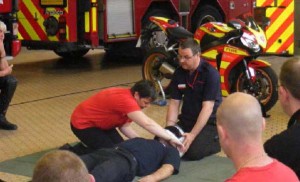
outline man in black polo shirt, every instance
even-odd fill
[[[280,133],[275,135],[265,142],[264,147],[266,152],[269,156],[277,159],[294,170],[300,180],[300,58],[291,58],[282,65],[281,70],[279,76],[279,81],[280,83],[278,89],[279,100],[283,110],[290,118],[287,125],[287,129],[284,130]]]
[[[172,78],[171,85],[171,97],[167,115],[167,126],[171,126],[177,124],[182,127],[185,132],[185,139],[183,143],[187,151],[183,157],[184,159],[191,160],[198,160],[206,156],[216,153],[220,151],[220,147],[217,135],[217,130],[215,125],[216,111],[222,100],[220,85],[220,76],[217,70],[204,60],[200,58],[200,48],[198,43],[193,39],[188,39],[181,43],[179,49],[179,54],[178,58],[180,66],[175,72]],[[183,102],[180,115],[179,112],[181,102]]]
[[[161,139],[155,140],[140,138],[134,138],[125,141],[119,144],[113,149],[101,149],[97,150],[92,153],[81,156],[89,171],[95,178],[96,182],[128,182],[133,180],[135,176],[143,176],[139,181],[160,181],[168,177],[173,174],[178,174],[180,163],[180,155],[178,150],[167,142]],[[183,132],[180,132],[180,128],[171,126],[166,128],[179,138]]]

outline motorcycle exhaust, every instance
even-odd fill
[[[163,74],[165,78],[170,79],[171,79],[173,74],[174,74],[175,70],[175,68],[173,66],[166,62],[162,63],[162,64],[159,69],[159,71]]]

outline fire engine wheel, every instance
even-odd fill
[[[217,21],[218,22],[223,22],[223,20],[222,16],[219,11],[215,8],[209,5],[206,5],[202,7],[198,9],[197,9],[192,18],[192,30],[194,33],[196,29],[203,24],[209,22]]]
[[[241,73],[237,79],[235,83],[233,91],[242,92],[244,92],[252,95],[256,97],[264,106],[266,111],[270,110],[276,103],[278,99],[277,84],[278,80],[277,76],[272,68],[268,67],[261,67],[263,68],[259,68],[255,69],[256,73],[256,79],[252,87],[254,88],[250,88],[245,73]]]
[[[153,82],[155,85],[158,94],[159,92],[160,94],[160,89],[159,85],[157,81],[160,81],[163,88],[166,94],[169,94],[169,86],[171,79],[170,77],[166,78],[160,71],[159,68],[161,67],[162,63],[166,62],[167,60],[171,58],[171,55],[162,48],[155,48],[151,50],[150,50],[148,54],[145,57],[144,62],[143,60],[142,73],[143,79],[149,80]]]
[[[59,56],[65,58],[77,58],[82,57],[90,50],[86,48],[83,48],[81,49],[70,51],[64,51],[54,50],[55,53]]]

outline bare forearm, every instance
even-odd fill
[[[163,127],[158,124],[153,120],[149,118],[149,120],[150,120],[152,121],[144,125],[144,128],[148,131],[156,136],[157,136],[164,139],[168,141],[169,140],[171,139],[171,136],[167,133]]]
[[[177,123],[179,111],[180,102],[179,100],[175,100],[171,99],[170,102],[168,109],[166,120],[166,125],[169,126],[175,125]]]
[[[167,178],[173,174],[174,168],[172,165],[168,164],[163,164],[162,167],[153,173],[140,179],[139,181],[142,182],[156,182],[161,181]]]
[[[0,77],[2,77],[10,74],[11,73],[11,69],[10,66],[9,66],[7,61],[5,57],[1,57],[0,60],[1,58],[0,63]]]
[[[192,130],[191,133],[195,135],[195,136],[199,134],[203,128],[207,123],[213,111],[213,105],[215,104],[211,103],[207,103],[209,104],[204,104],[202,109],[198,116],[197,121]]]
[[[128,138],[132,138],[139,137],[139,135],[135,132],[131,126],[128,125],[130,124],[127,124],[119,128],[122,133]]]
[[[6,67],[6,69],[2,69],[2,66],[0,69],[0,77],[5,77],[3,76],[9,75],[9,71]]]
[[[166,140],[170,140],[171,138],[171,136],[158,124],[153,120],[144,114],[144,113],[140,111],[136,111],[134,112],[128,114],[128,115],[130,119],[131,119],[137,124],[156,136],[160,137]]]

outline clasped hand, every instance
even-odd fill
[[[183,135],[185,138],[183,142],[184,150],[185,153],[189,148],[191,144],[194,140],[196,136],[197,135],[195,135],[192,133],[184,133]]]

